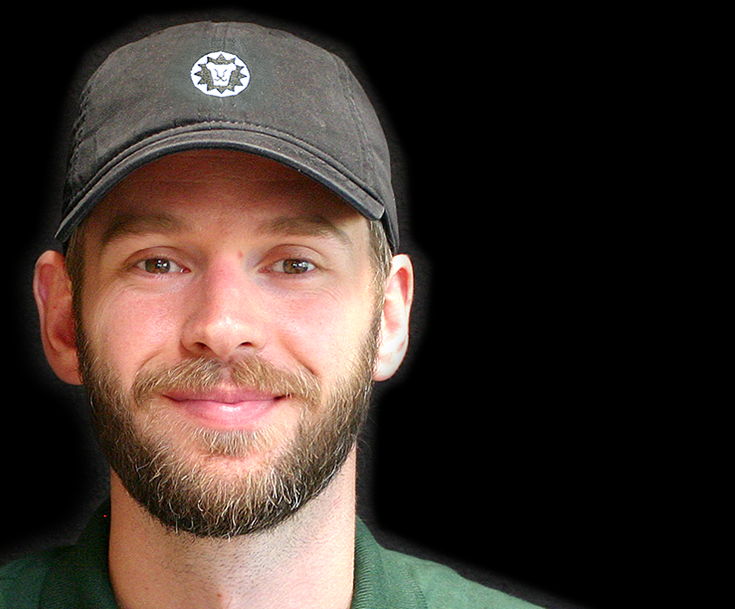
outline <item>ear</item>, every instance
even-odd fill
[[[380,340],[373,380],[380,381],[388,379],[395,373],[403,361],[408,347],[409,337],[409,322],[414,290],[414,275],[412,263],[406,255],[398,255],[393,258],[391,271],[386,282],[385,301],[383,308]]]
[[[39,314],[42,343],[47,360],[58,377],[65,382],[76,385],[83,384],[79,370],[73,314],[71,282],[67,274],[64,256],[56,251],[48,251],[41,255],[36,264],[34,276],[33,289]]]

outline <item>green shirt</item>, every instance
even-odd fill
[[[355,588],[352,609],[531,609],[535,606],[500,592],[466,580],[445,566],[384,549],[375,540],[366,526],[358,519],[356,541]],[[12,562],[0,568],[0,609],[117,609],[108,573],[109,502],[97,512],[75,546],[48,551]]]

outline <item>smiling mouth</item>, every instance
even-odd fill
[[[274,400],[285,396],[280,396],[272,393],[245,388],[225,387],[201,390],[202,391],[183,389],[173,389],[165,392],[165,397],[178,402],[193,401],[198,401],[215,402],[225,404],[235,404],[245,402],[250,402]]]
[[[223,387],[201,391],[181,390],[170,390],[164,393],[165,397],[178,409],[201,425],[224,430],[241,429],[247,431],[253,431],[260,426],[267,414],[275,408],[278,403],[287,397],[255,390]]]
[[[196,426],[235,431],[242,429],[256,431],[265,427],[276,413],[282,413],[287,405],[294,407],[286,409],[296,411],[317,409],[321,394],[318,380],[314,375],[305,371],[280,369],[256,355],[226,364],[218,360],[203,358],[186,359],[174,365],[141,370],[136,377],[132,391],[135,404],[144,405],[152,400],[161,400],[174,416],[180,416]]]

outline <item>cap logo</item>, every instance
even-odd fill
[[[224,97],[237,95],[248,86],[250,78],[249,70],[243,61],[235,55],[221,51],[215,51],[200,58],[191,69],[191,78],[195,87],[204,93],[211,96]]]

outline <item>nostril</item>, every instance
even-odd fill
[[[190,321],[185,330],[182,341],[185,350],[197,356],[213,357],[225,361],[235,356],[240,356],[246,351],[259,351],[265,343],[265,334],[260,325],[252,319],[245,319],[223,318],[207,321],[200,318]]]
[[[206,272],[201,274],[192,293],[188,318],[183,329],[182,340],[184,348],[198,355],[206,355],[228,361],[235,352],[240,353],[244,350],[260,350],[265,343],[267,313],[258,289],[243,273],[242,261],[231,251],[226,255],[208,263]]]

